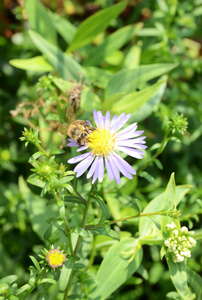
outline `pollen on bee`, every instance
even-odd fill
[[[91,150],[94,155],[100,156],[105,155],[109,155],[113,150],[115,146],[115,144],[116,136],[109,131],[111,130],[100,128],[95,130],[94,130],[88,135],[88,139],[87,144],[88,146]]]

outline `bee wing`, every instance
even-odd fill
[[[68,133],[69,125],[65,123],[61,123],[61,125],[60,123],[57,129],[58,131],[64,135],[68,135]]]
[[[66,116],[69,122],[71,123],[76,120],[73,108],[71,105],[69,105],[66,110]]]

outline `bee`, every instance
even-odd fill
[[[70,124],[65,123],[61,123],[58,127],[58,131],[63,134],[68,136],[73,140],[80,146],[85,145],[88,140],[88,136],[95,128],[87,121],[80,120],[76,120],[75,116],[74,111],[71,105],[69,105],[66,111],[66,116]]]

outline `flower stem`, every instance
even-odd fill
[[[168,128],[168,129],[165,134],[160,146],[156,152],[146,164],[137,170],[137,174],[139,173],[149,166],[163,151],[167,143],[167,138],[169,133],[171,129],[172,128]]]
[[[74,256],[73,246],[72,245],[72,241],[71,237],[70,228],[68,224],[68,222],[66,218],[66,217],[65,215],[63,219],[64,223],[65,227],[66,227],[68,240],[69,240],[69,244],[71,255]],[[55,189],[52,189],[51,191],[58,205],[61,201],[56,192]]]
[[[87,214],[90,206],[91,200],[91,193],[93,189],[94,185],[93,183],[91,187],[91,188],[85,208],[81,225],[81,228],[85,228],[86,218],[87,220]],[[73,274],[74,266],[75,265],[73,265],[70,276],[69,275],[69,280],[66,287],[64,295],[63,300],[67,300],[69,290]],[[74,256],[77,256],[78,252],[82,239],[83,238],[79,235],[74,251]]]
[[[163,211],[158,211],[160,212],[146,213],[140,213],[140,214],[128,217],[117,219],[109,222],[109,224],[113,224],[119,222],[124,221],[135,218],[142,217],[150,216],[159,215],[166,215],[167,213]],[[98,225],[94,225],[86,227],[85,226],[85,230],[87,230],[101,227],[104,225],[102,224],[96,224]]]
[[[34,145],[38,148],[39,152],[40,150],[47,158],[51,157],[49,155],[40,144],[37,143],[37,144]]]

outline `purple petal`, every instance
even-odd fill
[[[96,168],[93,176],[92,183],[93,185],[94,183],[98,177],[98,172],[99,172],[98,168]]]
[[[104,127],[104,123],[103,116],[100,110],[99,112],[98,110],[97,115],[98,113],[99,127]]]
[[[131,174],[136,175],[136,172],[132,166],[118,155],[118,154],[114,152],[113,154],[117,159],[118,160],[121,162],[125,169],[127,169]]]
[[[74,168],[74,171],[76,174],[77,172],[76,177],[80,177],[87,169],[94,159],[94,156],[92,155],[83,160]]]
[[[104,163],[103,158],[101,155],[98,160],[99,171],[98,172],[98,181],[101,182],[103,181],[104,173]]]
[[[67,144],[67,146],[72,147],[77,147],[80,146],[76,143],[77,142],[71,139],[68,139],[70,143]]]
[[[93,112],[94,120],[98,128],[99,123],[98,114],[96,110],[93,110]]]
[[[119,184],[121,183],[120,174],[118,169],[111,158],[111,156],[109,156],[108,159],[109,163],[111,167],[112,172],[113,170],[114,177],[118,184]]]
[[[142,144],[136,143],[135,144],[134,140],[132,140],[126,139],[128,140],[124,140],[116,141],[116,146],[125,146],[133,148],[137,148],[138,150],[138,148],[143,149],[147,148],[147,146]],[[145,143],[144,141],[143,143]]]
[[[91,164],[91,169],[90,167],[89,171],[87,175],[87,179],[89,179],[94,173],[97,168],[98,161],[98,157],[96,157],[92,165]]]
[[[85,146],[81,146],[78,150],[77,148],[77,152],[78,152],[88,149],[88,146],[87,145],[83,145]]]
[[[110,113],[108,110],[105,117],[105,129],[109,129],[110,123]]]
[[[85,153],[76,157],[74,157],[68,160],[68,163],[73,164],[78,162],[88,157],[89,156],[91,156],[91,153],[89,152],[87,153]]]
[[[127,147],[119,146],[118,146],[114,148],[125,153],[129,155],[138,159],[142,159],[144,154],[144,152],[140,150],[135,149]]]
[[[119,136],[120,135],[130,132],[130,131],[133,132],[137,129],[137,123],[138,122],[134,123],[127,127],[123,129],[119,132]]]
[[[112,170],[111,167],[111,166],[107,158],[105,156],[105,163],[107,171],[108,176],[110,181],[112,181],[114,179],[114,175]]]
[[[117,120],[117,121],[113,127],[110,131],[113,133],[117,131],[122,127],[123,127],[128,120],[130,118],[131,114],[127,114],[126,116],[124,115],[119,119],[121,120]]]
[[[118,118],[118,116],[116,114],[112,119],[111,123],[110,124],[110,128],[113,127],[113,126]]]
[[[125,169],[121,162],[118,158],[119,157],[115,157],[112,155],[111,154],[110,158],[114,163],[122,174],[126,177],[130,179],[133,179],[132,175],[130,173],[127,169]]]
[[[118,135],[117,140],[122,139],[123,139],[124,136],[124,139],[134,138],[141,135],[144,131],[137,131],[133,132],[129,132],[125,134],[120,136],[119,132]]]

